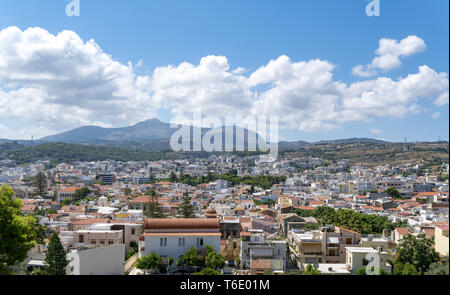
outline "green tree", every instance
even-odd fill
[[[66,257],[66,252],[61,243],[59,237],[57,233],[54,233],[51,238],[46,255],[45,262],[47,266],[46,269],[47,273],[51,275],[66,275],[66,268],[69,263]]]
[[[385,192],[386,193],[390,196],[395,199],[399,199],[402,198],[400,193],[397,189],[393,187],[390,187],[386,189]]]
[[[35,176],[34,181],[34,185],[36,188],[36,195],[40,196],[45,197],[47,193],[47,179],[44,173],[42,172],[40,172]]]
[[[366,271],[366,267],[360,267],[362,268],[358,269],[357,274],[358,275],[367,275]],[[380,267],[379,272],[375,272],[375,274],[382,275],[386,275],[388,274],[387,271],[382,268],[381,269]],[[373,272],[375,271],[375,267],[373,266],[372,265],[371,271]]]
[[[70,201],[72,200],[68,198],[61,201],[61,206],[63,206],[70,205],[72,201]]]
[[[218,271],[214,269],[208,267],[203,269],[199,272],[193,273],[193,275],[220,275],[222,274]]]
[[[400,242],[397,252],[392,261],[394,264],[394,268],[395,270],[395,265],[399,263],[404,264],[408,263],[414,266],[416,270],[423,274],[429,269],[430,265],[439,261],[439,256],[433,247],[434,241],[426,236],[425,234],[421,234],[417,235],[417,237],[410,234],[406,235],[408,236],[404,236]]]
[[[449,259],[448,255],[443,263],[441,263],[439,262],[431,264],[428,271],[424,274],[427,275],[449,275]]]
[[[177,264],[180,265],[192,266],[196,266],[200,267],[204,266],[204,259],[200,254],[197,248],[195,247],[191,247],[190,249],[186,251],[182,257],[179,260]]]
[[[362,267],[358,269],[357,274],[358,275],[366,275],[366,271],[365,267]]]
[[[150,193],[150,198],[149,202],[146,203],[144,215],[147,217],[152,218],[162,218],[166,217],[164,213],[163,214],[162,209],[158,202],[158,197],[156,193],[153,189]]]
[[[179,211],[181,215],[185,218],[191,218],[195,217],[194,211],[194,207],[191,201],[191,197],[190,197],[188,192],[185,192],[181,203],[179,206]]]
[[[5,274],[10,273],[10,267],[24,260],[27,256],[29,250],[36,246],[38,238],[42,239],[43,232],[36,218],[30,215],[25,217],[21,212],[22,203],[20,199],[13,199],[14,192],[9,186],[5,185],[0,188],[0,274]]]
[[[150,254],[137,259],[136,266],[137,268],[145,271],[146,272],[153,269],[160,269],[164,267],[165,265],[162,260],[163,260],[161,255],[156,253],[157,252],[152,251]]]
[[[174,182],[172,183],[178,182],[178,179],[176,175],[172,170],[169,177],[170,182]]]
[[[129,196],[131,193],[132,192],[130,188],[125,188],[124,190],[124,194],[127,196]]]
[[[225,262],[222,256],[216,252],[212,246],[208,245],[206,245],[207,254],[206,256],[205,263],[206,267],[209,267],[214,269],[221,268],[225,265]]]
[[[394,266],[393,271],[393,275],[418,275],[420,274],[413,265],[408,262],[404,263],[396,263]]]
[[[308,264],[305,269],[303,273],[305,275],[320,275],[321,273],[317,268],[310,264]]]
[[[297,209],[296,214],[303,217],[307,217],[311,216],[316,218],[321,224],[332,224],[352,230],[356,231],[362,234],[381,233],[385,229],[392,231],[397,227],[403,227],[405,223],[401,222],[393,223],[384,216],[369,215],[356,212],[350,209],[340,209],[336,210],[330,207],[322,206],[312,210],[305,210]]]
[[[76,201],[78,201],[86,198],[91,192],[91,190],[86,187],[82,187],[84,188],[77,189],[74,194],[73,196],[73,200]]]

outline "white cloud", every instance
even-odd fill
[[[251,107],[252,93],[245,84],[246,78],[238,74],[234,74],[229,71],[230,66],[226,57],[222,56],[208,56],[201,58],[199,65],[195,65],[185,62],[177,66],[158,67],[154,71],[151,84],[152,98],[155,104],[160,107],[171,108],[173,113],[180,115],[192,113],[193,110],[201,108],[204,115],[233,115],[237,113],[243,113]]]
[[[369,65],[361,65],[355,66],[352,70],[352,74],[363,77],[369,77],[377,74],[379,70],[386,72],[399,67],[402,65],[400,58],[409,56],[426,50],[426,44],[422,39],[413,35],[407,37],[399,42],[397,40],[393,39],[382,38],[379,42],[379,46],[375,53],[377,55]]]
[[[443,93],[434,101],[434,105],[435,104],[439,106],[443,106],[447,104],[449,104],[449,93],[448,91]]]
[[[130,123],[153,116],[154,110],[149,102],[149,92],[145,89],[147,77],[135,76],[132,64],[125,65],[112,59],[112,57],[104,53],[94,40],[83,42],[79,36],[73,31],[63,31],[55,36],[40,28],[32,28],[22,31],[16,27],[9,27],[0,31],[0,84],[3,88],[0,92],[0,101],[3,105],[0,109],[0,116],[6,117],[24,118],[33,122],[45,123],[57,129],[100,121],[106,124],[111,124],[119,120]]]
[[[382,130],[375,128],[371,128],[370,131],[372,134],[381,134],[384,132]]]
[[[440,116],[440,112],[436,112],[432,114],[432,118],[435,119],[439,118]]]
[[[54,36],[41,28],[32,28],[22,31],[14,26],[0,31],[0,122],[3,126],[0,133],[20,135],[28,137],[29,133],[46,135],[87,124],[109,127],[128,124],[153,117],[156,110],[167,107],[176,115],[190,116],[194,110],[201,108],[204,115],[230,116],[278,116],[281,127],[306,131],[316,131],[340,128],[347,122],[368,122],[380,117],[400,118],[423,111],[421,101],[432,100],[438,107],[448,104],[449,79],[447,73],[438,73],[426,65],[419,67],[418,72],[394,80],[386,77],[347,84],[333,79],[335,64],[325,60],[294,61],[283,55],[247,74],[240,66],[231,70],[228,59],[223,56],[208,56],[201,58],[198,64],[184,62],[178,65],[170,65],[156,68],[150,77],[136,75],[132,64],[124,65],[105,53],[93,40],[84,43],[74,31],[64,31]],[[379,56],[397,52],[400,57],[416,51],[420,48],[402,40],[399,44],[380,40]],[[12,126],[14,120],[21,120],[26,128]]]

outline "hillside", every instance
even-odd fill
[[[334,144],[330,143],[324,144],[316,144],[307,146],[304,150],[280,152],[280,156],[288,159],[306,157],[310,156],[323,158],[328,164],[332,164],[344,159],[348,160],[351,165],[364,163],[363,164],[368,167],[388,164],[393,165],[404,163],[421,163],[425,160],[430,159],[443,159],[448,161],[449,157],[449,142],[418,142],[416,143],[410,143],[406,145],[402,143],[364,143]]]
[[[174,157],[174,154],[161,152],[135,151],[131,151],[126,149],[114,147],[101,147],[63,143],[47,143],[12,151],[6,152],[6,157],[14,161],[18,164],[32,163],[41,160],[49,160],[54,163],[59,163],[64,162],[68,163],[78,161],[100,161],[105,160],[128,161],[152,161],[159,160],[163,158],[170,158]]]

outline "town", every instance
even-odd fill
[[[0,161],[1,209],[4,213],[9,203],[21,218],[35,218],[26,247],[19,248],[14,259],[1,261],[5,272],[17,274],[118,275],[173,275],[182,274],[275,275],[290,274],[337,275],[390,274],[448,274],[449,237],[448,232],[449,212],[448,159],[434,160],[433,165],[412,163],[386,164],[370,167],[343,159],[332,165],[325,165],[326,160],[320,157],[287,158],[282,156],[275,162],[262,162],[257,155],[222,153],[197,158],[126,162],[108,160],[104,161],[62,163],[51,165],[50,161],[40,160],[32,164],[17,165],[11,160]],[[418,260],[412,253],[425,245],[426,253]]]

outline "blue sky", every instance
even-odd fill
[[[0,31],[14,25],[23,31],[31,27],[39,27],[54,35],[64,30],[72,30],[85,42],[92,39],[114,60],[126,65],[129,60],[135,65],[141,60],[143,65],[134,69],[136,75],[151,76],[156,67],[177,66],[183,62],[198,65],[201,58],[209,55],[226,57],[231,70],[239,67],[246,68],[247,76],[261,67],[283,55],[288,56],[293,63],[318,59],[334,64],[333,80],[348,84],[384,76],[395,80],[418,72],[419,66],[425,65],[438,73],[449,73],[449,65],[449,6],[448,1],[380,0],[382,14],[378,17],[369,17],[365,14],[366,0],[301,0],[241,0],[135,1],[80,0],[81,16],[68,18],[65,13],[66,0],[27,1],[23,0],[2,0],[0,6]],[[436,105],[433,98],[427,99],[420,98],[416,101],[421,111],[408,112],[402,117],[375,115],[368,117],[369,121],[357,120],[340,123],[334,128],[296,128],[294,123],[279,132],[282,139],[310,141],[354,137],[367,137],[401,141],[406,137],[410,140],[435,140],[439,138],[448,140],[449,122],[448,104]],[[352,74],[352,67],[369,64],[375,56],[381,38],[401,40],[411,35],[417,36],[425,42],[426,50],[401,58],[401,66],[366,79]],[[34,132],[42,135],[82,125],[78,123],[70,124],[70,118],[60,125],[47,119],[41,121],[32,117],[25,119],[21,116],[1,117],[0,125],[8,136],[27,137]],[[173,115],[171,106],[161,106],[154,110],[154,115],[164,121],[169,121]],[[123,126],[130,123],[129,119],[121,120],[118,115],[118,120],[108,124],[114,126]],[[10,90],[11,86],[6,87],[0,76],[0,89]],[[299,125],[302,120],[321,120],[307,116],[299,118]],[[22,82],[12,87],[18,88],[27,86]],[[98,122],[103,122],[100,115]]]

